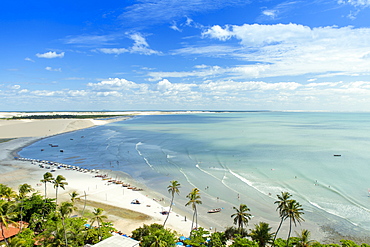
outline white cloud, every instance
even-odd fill
[[[35,61],[28,57],[27,56],[24,60],[26,61],[35,62]]]
[[[59,53],[59,54],[55,52],[50,51],[42,54],[38,53],[35,55],[40,58],[49,58],[47,59],[56,58],[63,58],[65,53],[63,52]]]
[[[158,82],[157,85],[157,90],[162,92],[169,91],[176,91],[174,92],[184,91],[188,92],[192,90],[190,89],[197,87],[197,85],[195,84],[189,84],[179,83],[173,84],[169,81],[166,79],[163,80]]]
[[[206,37],[223,41],[230,46],[230,50],[221,48],[217,53],[217,47],[211,44],[212,51],[206,55],[211,56],[219,56],[221,54],[243,60],[250,61],[250,65],[239,66],[235,68],[235,72],[241,72],[240,76],[246,76],[250,75],[259,78],[263,77],[300,75],[309,73],[324,74],[335,71],[342,73],[352,74],[356,73],[364,75],[370,73],[370,62],[367,58],[370,45],[370,28],[336,27],[327,27],[311,28],[303,25],[291,24],[262,25],[256,24],[250,25],[246,24],[241,26],[232,25],[228,25],[224,27],[214,26],[203,32],[203,37]],[[195,53],[199,51],[206,50],[208,46],[205,47],[187,48],[189,53]],[[240,49],[235,49],[235,41],[239,41]]]
[[[273,19],[277,16],[277,10],[265,10],[261,12],[263,13],[262,14],[269,17]]]
[[[44,68],[46,69],[45,70],[59,72],[63,71],[60,69],[62,68],[53,68],[48,66]]]
[[[370,0],[338,0],[338,3],[341,4],[345,4],[352,5],[356,7],[369,7],[370,5]]]
[[[108,54],[115,54],[119,55],[120,54],[129,52],[129,50],[125,48],[99,48],[101,49],[96,49],[103,53]]]
[[[8,87],[11,89],[16,90],[17,90],[21,88],[21,86],[19,85],[12,85]]]
[[[116,91],[125,90],[140,89],[141,87],[140,85],[135,83],[136,82],[129,81],[125,79],[113,78],[108,79],[110,80],[104,80],[100,82],[96,83],[88,83],[87,86],[93,90],[96,91]]]
[[[74,44],[93,45],[108,45],[108,44],[112,45],[116,39],[122,36],[118,35],[82,35],[80,36],[70,36],[64,39],[64,42],[67,44]]]
[[[133,41],[134,39],[134,45],[130,48],[130,52],[133,53],[137,53],[147,55],[158,54],[160,53],[149,48],[149,46],[145,39],[142,35],[138,33],[133,33],[135,34],[131,34],[130,37]]]

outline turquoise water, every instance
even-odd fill
[[[314,222],[331,227],[343,234],[364,234],[370,231],[369,181],[370,169],[370,114],[360,113],[324,113],[251,112],[247,113],[218,113],[140,116],[124,121],[47,138],[27,147],[20,152],[20,156],[56,161],[88,168],[117,170],[126,172],[149,188],[161,193],[169,199],[167,188],[170,180],[178,180],[181,185],[181,192],[175,202],[178,208],[190,212],[191,208],[185,208],[186,196],[193,187],[200,188],[203,203],[200,207],[199,213],[202,220],[216,227],[232,226],[230,215],[234,212],[232,207],[244,203],[248,205],[256,219],[271,223],[280,221],[274,203],[277,194],[283,191],[289,191],[304,207],[306,221]],[[224,207],[223,213],[208,215],[206,210],[218,207]],[[48,144],[58,144],[59,148],[53,148]]]

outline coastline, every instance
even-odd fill
[[[149,217],[138,220],[126,220],[111,213],[109,215],[109,220],[113,222],[117,229],[129,235],[132,230],[145,224],[157,223],[162,224],[165,218],[158,213],[167,205],[160,202],[155,202],[152,198],[163,198],[160,195],[146,188],[143,192],[127,190],[113,184],[108,185],[103,180],[93,177],[94,174],[85,173],[69,170],[57,170],[57,173],[53,174],[55,176],[60,174],[66,177],[68,184],[65,191],[60,189],[58,198],[65,200],[69,200],[69,194],[76,189],[81,196],[85,190],[88,195],[88,201],[92,201],[113,207],[119,205],[121,209],[132,210],[139,213],[142,212]],[[17,186],[25,181],[44,194],[44,188],[36,186],[42,176],[47,170],[31,165],[27,162],[14,160],[15,151],[19,151],[22,147],[27,146],[43,138],[50,137],[46,135],[41,137],[30,137],[20,138],[4,143],[0,143],[0,150],[7,151],[7,159],[3,159],[2,155],[0,155],[0,165],[6,172],[0,175],[0,184],[5,178],[9,178],[8,182],[13,183],[13,188],[17,190]],[[340,239],[351,239],[359,242],[366,242],[367,240],[349,236],[344,237],[336,233],[333,229],[315,224],[309,224],[306,222],[300,227],[293,230],[292,234],[300,229],[308,229],[316,234],[312,234],[312,238],[324,243],[338,243]],[[179,214],[171,214],[169,220],[175,219],[173,223],[168,222],[166,226],[186,235],[190,232],[191,221],[184,222],[183,211]],[[108,173],[113,177],[117,176],[124,181],[129,181],[133,184],[135,183],[128,174],[114,172],[106,170],[99,173]],[[261,217],[255,217],[249,224],[248,229],[252,228],[254,224],[265,220]],[[137,199],[142,202],[140,205],[131,205],[132,199]],[[50,197],[55,193],[51,185],[47,192]],[[231,219],[227,213],[222,216],[229,222],[231,227]],[[268,221],[274,230],[277,224]],[[278,236],[284,238],[285,234],[283,231]],[[268,210],[273,212],[271,213],[276,213],[274,208]],[[81,181],[83,181],[83,185],[81,187]],[[202,222],[200,225],[205,226]],[[16,181],[13,180],[16,176]],[[191,219],[188,214],[188,219]],[[90,127],[99,125],[97,124]]]
[[[160,195],[148,190],[140,191],[135,191],[123,187],[119,184],[108,183],[100,178],[95,177],[96,173],[84,173],[72,170],[60,169],[53,173],[54,178],[58,175],[63,175],[68,183],[65,190],[59,190],[58,197],[59,201],[65,201],[70,199],[69,194],[74,191],[78,193],[81,200],[84,200],[84,192],[86,192],[87,198],[91,205],[100,205],[108,209],[105,213],[114,225],[116,229],[129,235],[135,229],[145,224],[149,225],[153,223],[163,224],[166,216],[160,213],[165,208],[169,206],[164,202],[159,202]],[[0,175],[0,182],[11,187],[17,192],[18,186],[23,183],[28,183],[42,195],[44,194],[44,187],[39,185],[44,173],[50,170],[40,168],[29,161],[23,161],[14,159],[19,151],[23,148],[37,141],[51,136],[81,129],[88,128],[116,121],[121,121],[129,117],[106,120],[97,120],[87,119],[82,121],[78,120],[45,120],[25,121],[25,123],[14,122],[16,127],[10,132],[8,130],[6,138],[0,134],[0,139],[12,139],[8,141],[0,143],[0,165],[2,172]],[[180,235],[188,235],[191,228],[191,222],[188,217],[180,215],[176,212],[172,211],[165,227],[175,230]],[[23,129],[30,122],[35,123],[32,128],[26,128],[27,134],[23,137],[19,137],[18,131],[21,124]],[[121,173],[120,177],[133,184],[140,185],[127,174]],[[49,132],[45,127],[49,124],[47,122],[61,126]],[[47,195],[53,199],[55,192],[51,185],[47,189]],[[42,132],[42,136],[34,136],[36,127]],[[1,134],[2,127],[1,121],[17,121],[19,120],[0,120],[0,132]],[[137,199],[142,204],[131,204],[131,201]],[[119,214],[111,212],[114,207],[119,209]],[[8,122],[6,126],[13,126]],[[130,217],[133,213],[136,217]],[[101,171],[102,174],[108,171]],[[92,206],[90,206],[90,211],[92,211]]]

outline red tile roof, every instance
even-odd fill
[[[5,237],[6,239],[10,237],[14,236],[18,234],[20,230],[20,226],[21,222],[17,222],[17,224],[9,224],[8,227],[3,226],[1,222],[0,225],[0,241],[4,240],[3,234]],[[22,222],[22,228],[26,228],[28,225],[28,223],[24,222]],[[4,234],[2,232],[4,229]]]

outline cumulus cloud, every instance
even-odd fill
[[[59,54],[53,51],[54,52],[50,51],[42,54],[38,53],[35,55],[40,58],[49,58],[47,59],[56,58],[63,58],[65,53],[63,52],[59,53]]]
[[[100,81],[102,82],[94,83],[88,83],[87,85],[91,90],[98,91],[116,91],[125,90],[140,89],[141,87],[140,85],[135,83],[136,82],[129,81],[125,79],[113,78],[109,78],[111,79]]]
[[[217,47],[213,46],[214,56],[220,56],[220,54],[238,59],[242,59],[246,61],[250,61],[250,65],[245,65],[235,68],[235,72],[241,72],[241,75],[253,75],[259,77],[282,76],[300,75],[310,73],[314,73],[318,74],[336,71],[340,72],[365,74],[370,71],[370,62],[368,58],[368,47],[370,47],[370,28],[336,27],[332,26],[326,27],[311,28],[303,25],[293,24],[276,24],[274,25],[246,24],[241,26],[235,25],[227,25],[223,27],[217,25],[209,28],[203,32],[203,38],[215,39],[221,41],[225,41],[225,46],[229,45],[230,49],[220,49],[217,53]],[[199,51],[206,50],[208,46],[195,48],[187,47],[188,51],[194,54]],[[237,41],[240,49],[235,49],[236,43]],[[207,55],[212,56],[212,51]],[[257,73],[250,73],[252,71]]]

